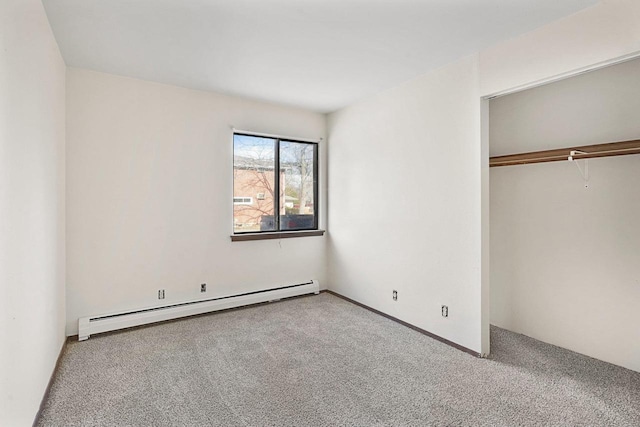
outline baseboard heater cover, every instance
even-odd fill
[[[297,296],[309,294],[318,294],[320,290],[319,280],[313,280],[305,283],[228,296],[177,303],[168,305],[80,318],[78,322],[78,336],[79,342],[88,339],[91,335],[174,319],[200,314],[277,300]]]

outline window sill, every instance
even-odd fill
[[[257,233],[235,234],[230,236],[232,242],[239,241],[268,240],[273,239],[295,238],[300,237],[323,236],[326,230],[303,230],[301,231],[275,232]]]

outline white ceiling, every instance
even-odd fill
[[[197,89],[220,92],[301,107],[321,112],[330,112],[500,41],[528,31],[597,3],[597,0],[43,0],[52,27],[67,65]]]

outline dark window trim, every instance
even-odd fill
[[[319,230],[319,185],[318,181],[319,173],[319,142],[314,142],[294,139],[286,137],[277,137],[272,135],[264,134],[237,132],[233,131],[233,143],[235,144],[235,136],[237,135],[251,137],[271,139],[275,140],[274,155],[275,159],[274,168],[274,220],[277,230],[254,231],[238,232],[233,231],[231,237],[232,241],[272,239],[295,237],[301,237],[309,235],[323,235],[325,230]],[[280,209],[280,172],[276,172],[280,170],[280,142],[286,142],[313,145],[313,175],[314,209],[313,228],[293,229],[281,230]],[[247,236],[255,238],[236,238],[241,236]],[[263,235],[268,237],[256,238],[254,237]],[[316,234],[310,234],[306,232],[316,232]],[[270,235],[279,235],[279,237],[273,237]],[[235,145],[234,145],[234,160],[235,158]],[[294,232],[298,235],[289,235]]]
[[[265,240],[289,238],[321,236],[325,235],[325,230],[301,230],[297,231],[269,232],[238,233],[230,236],[232,242],[239,241],[246,241]]]

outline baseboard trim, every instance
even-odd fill
[[[470,349],[451,341],[430,332],[380,311],[352,299],[330,290],[324,291],[349,302],[353,304],[368,310],[416,331],[459,350],[479,358],[483,357],[481,354]]]
[[[37,424],[40,418],[47,400],[49,396],[51,389],[53,383],[56,375],[59,369],[63,355],[66,349],[67,344],[70,340],[70,337],[66,337],[64,341],[52,373],[50,379],[46,388],[38,410],[34,419],[32,426],[35,427]]]
[[[279,298],[272,301],[258,302],[245,305],[196,314],[191,314],[186,316],[158,321],[156,322],[138,325],[115,330],[92,334],[92,336],[106,336],[139,329],[147,328],[168,323],[178,322],[193,318],[208,316],[226,312],[242,310],[248,309],[263,305],[271,304],[283,301],[316,296],[313,292],[308,294],[303,294]],[[67,336],[67,341],[79,341],[79,335],[77,334]],[[320,289],[318,293],[324,292],[325,290]]]

